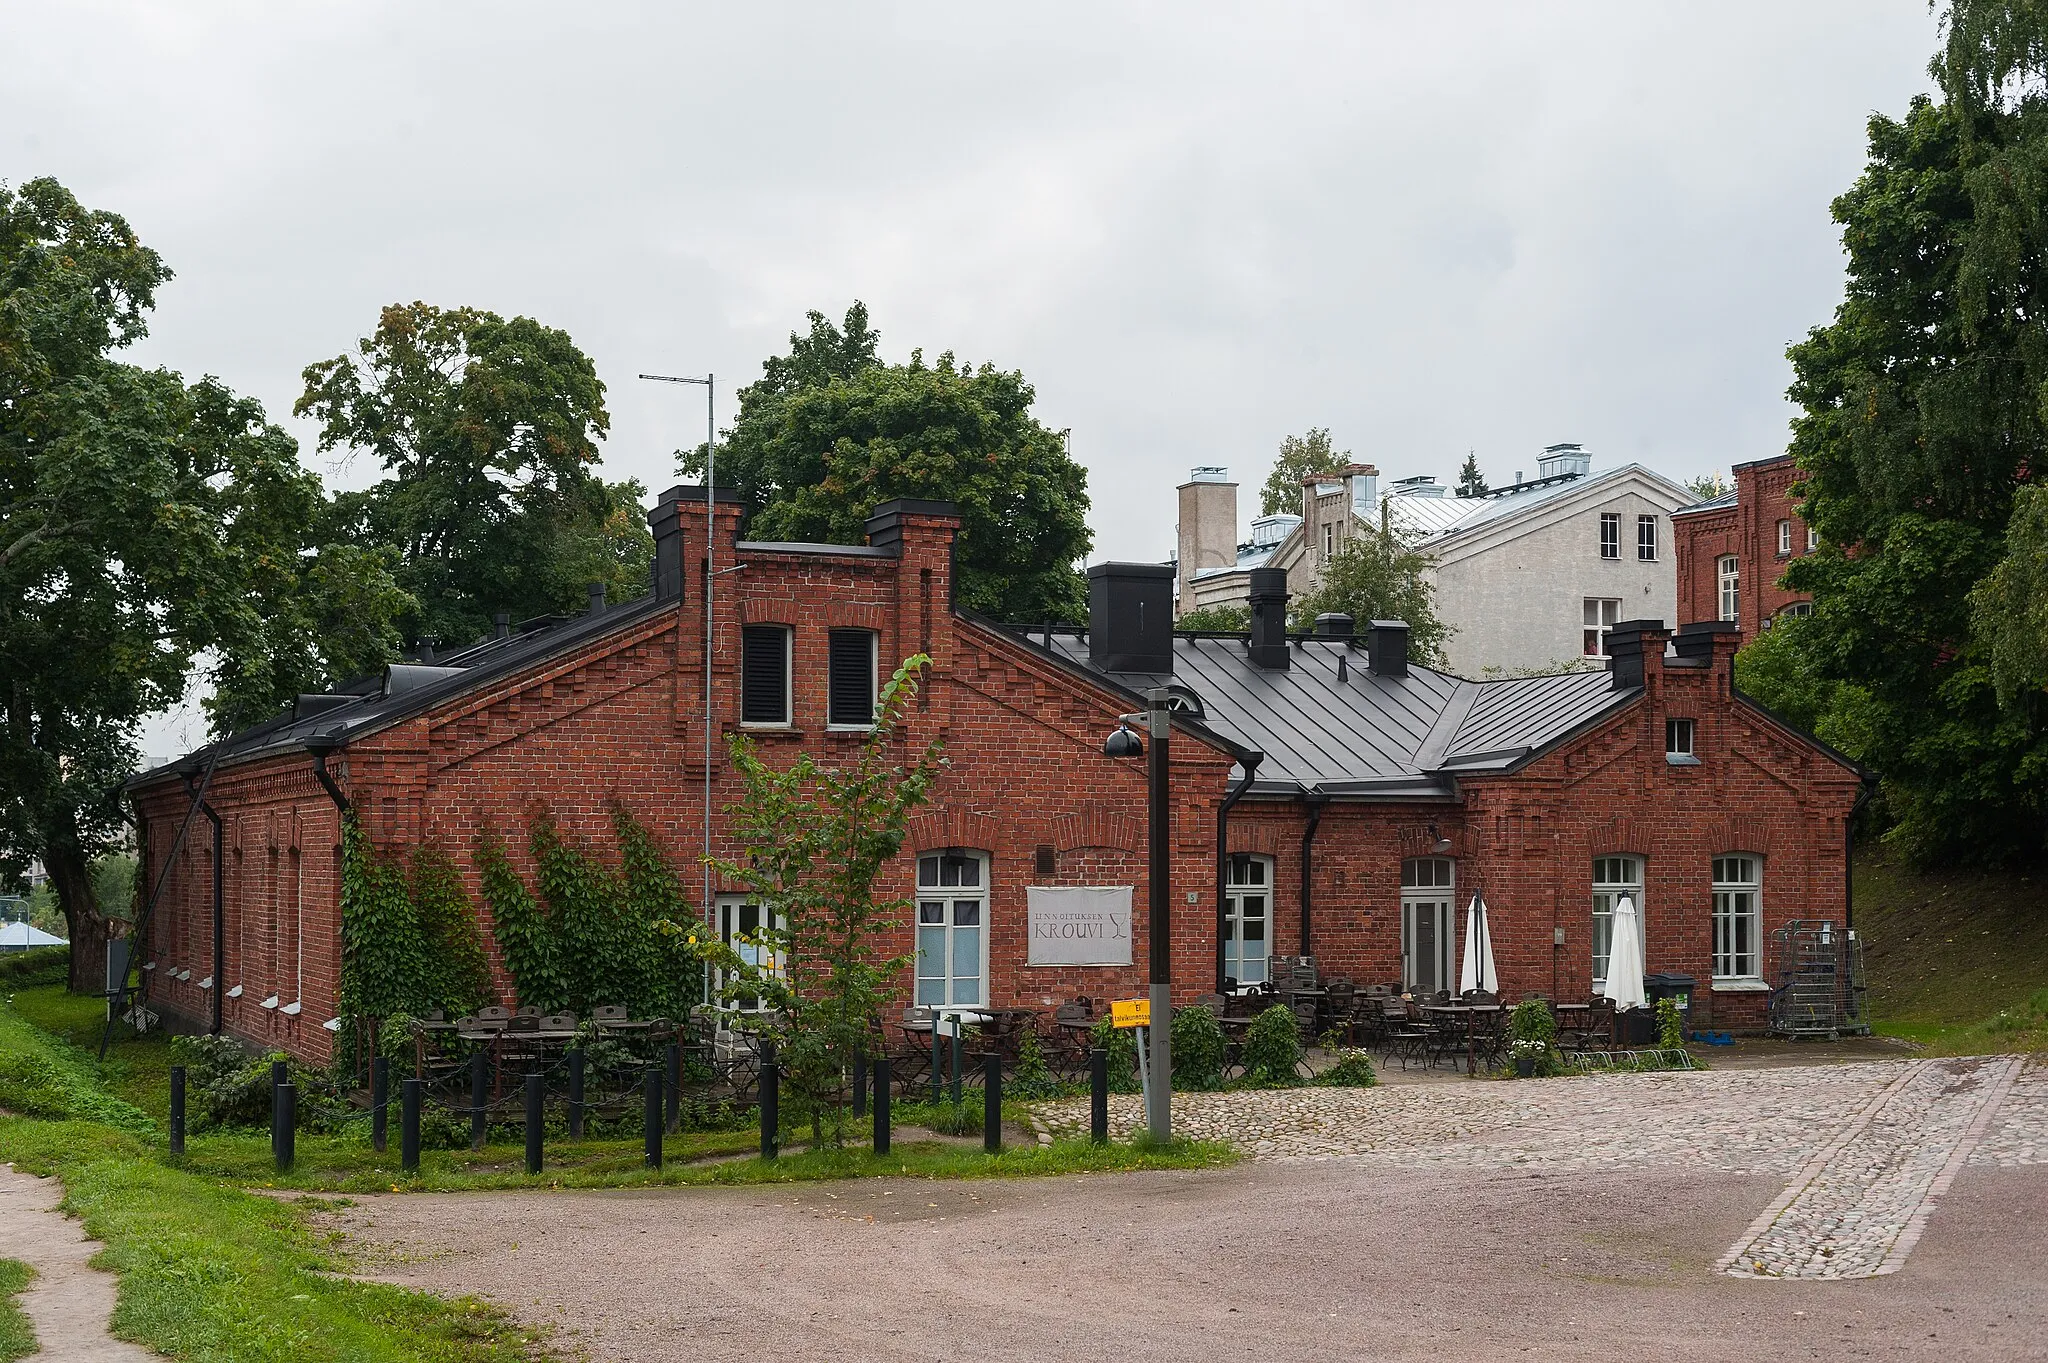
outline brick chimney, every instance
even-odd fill
[[[1198,466],[1191,470],[1189,481],[1179,486],[1177,541],[1177,613],[1195,609],[1194,576],[1201,571],[1234,566],[1237,561],[1238,485],[1228,479],[1226,468],[1219,466]]]

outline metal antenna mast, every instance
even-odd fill
[[[638,377],[643,380],[704,386],[707,394],[707,425],[705,489],[707,539],[705,546],[706,570],[704,584],[704,685],[703,862],[703,897],[700,911],[707,930],[715,930],[710,857],[712,853],[713,637],[716,571],[714,559],[715,553],[715,375],[707,373],[705,377],[671,376],[641,373]]]

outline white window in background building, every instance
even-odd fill
[[[1618,560],[1620,556],[1620,515],[1616,513],[1602,513],[1600,519],[1600,557],[1604,560]]]
[[[1818,546],[1817,530],[1809,524],[1806,530],[1806,552],[1810,554],[1816,551]]]
[[[1322,528],[1323,550],[1323,555],[1326,559],[1332,556],[1334,552],[1334,540],[1335,528],[1333,523],[1325,523]]]
[[[1814,613],[1812,603],[1808,601],[1792,602],[1782,608],[1779,614],[1781,618],[1801,618],[1810,616]]]
[[[1641,857],[1625,856],[1596,857],[1593,864],[1592,893],[1592,973],[1595,992],[1606,983],[1611,949],[1614,905],[1620,897],[1627,894],[1636,909],[1639,929],[1646,924],[1643,896],[1643,865]],[[1639,934],[1639,948],[1646,943],[1646,931]]]
[[[1717,571],[1720,620],[1735,621],[1739,619],[1739,562],[1737,556],[1725,555],[1717,559]]]
[[[1238,853],[1230,858],[1224,930],[1224,974],[1242,986],[1261,984],[1268,979],[1274,862],[1271,857]]]
[[[1655,562],[1658,556],[1658,518],[1653,515],[1638,515],[1637,520],[1638,531],[1637,544],[1638,561]]]
[[[1790,520],[1782,519],[1777,522],[1777,552],[1781,557],[1790,555],[1792,543],[1792,530]]]
[[[1587,657],[1602,658],[1607,656],[1605,642],[1607,635],[1618,621],[1620,598],[1584,598],[1582,608],[1582,654]]]
[[[1750,980],[1760,978],[1760,858],[1748,855],[1729,855],[1713,859],[1713,976],[1718,980]]]
[[[988,876],[986,856],[978,852],[952,849],[921,854],[918,859],[916,962],[916,1003],[921,1006],[986,1004]]]
[[[1419,994],[1455,987],[1453,955],[1456,941],[1455,864],[1451,858],[1427,857],[1404,860],[1402,875],[1402,942],[1404,987]]]
[[[777,625],[749,625],[742,628],[741,720],[743,725],[788,726],[791,722],[791,629]]]

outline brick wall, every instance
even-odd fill
[[[1789,489],[1803,476],[1786,456],[1736,466],[1737,501],[1733,506],[1673,517],[1680,620],[1707,620],[1720,618],[1718,560],[1731,553],[1738,558],[1740,575],[1739,624],[1743,643],[1752,638],[1763,621],[1774,620],[1787,606],[1810,599],[1780,585],[1790,561],[1807,553],[1807,529]],[[1788,553],[1779,553],[1779,523],[1786,523],[1790,541]]]

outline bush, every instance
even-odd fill
[[[1019,1039],[1017,1062],[1004,1087],[1006,1096],[1020,1100],[1034,1100],[1060,1096],[1067,1089],[1049,1069],[1036,1035],[1026,1030]],[[1174,1045],[1178,1048],[1179,1040],[1177,1034]]]
[[[60,985],[68,982],[70,946],[44,946],[0,955],[0,989],[10,990],[43,985]]]
[[[144,1112],[106,1092],[99,1082],[91,1056],[39,1029],[9,1009],[0,1009],[0,1109],[21,1115],[46,1119],[95,1121],[138,1133],[154,1130],[154,1124]]]
[[[1091,1029],[1091,1047],[1105,1049],[1107,1053],[1108,1086],[1112,1092],[1127,1093],[1139,1091],[1135,1030],[1114,1028],[1112,1017],[1105,1015],[1097,1020]]]
[[[1510,1041],[1541,1042],[1546,1048],[1555,1041],[1557,1031],[1555,1018],[1548,1004],[1541,999],[1525,999],[1516,1005],[1509,1015],[1508,1026]]]
[[[1373,1087],[1378,1081],[1369,1053],[1361,1049],[1342,1048],[1337,1051],[1338,1058],[1336,1063],[1316,1076],[1314,1083],[1324,1086]]]
[[[1675,999],[1664,998],[1657,1001],[1655,1010],[1659,1033],[1659,1048],[1666,1050],[1682,1050],[1685,1043],[1684,1016]]]
[[[1247,1082],[1256,1086],[1292,1086],[1300,1081],[1299,1067],[1303,1054],[1293,1011],[1284,1005],[1274,1005],[1258,1015],[1248,1028],[1241,1056]]]
[[[1216,1015],[1206,1008],[1196,1006],[1175,1010],[1171,1026],[1172,1081],[1175,1088],[1181,1090],[1215,1090],[1222,1086],[1227,1040]]]
[[[281,1051],[258,1055],[230,1036],[189,1035],[172,1038],[171,1060],[187,1069],[188,1121],[193,1129],[228,1128],[268,1128],[272,1112],[271,1076],[273,1062],[286,1061],[289,1078],[296,1088],[296,1126],[303,1131],[332,1132],[356,1112],[343,1093],[344,1085],[328,1073],[302,1065]]]

